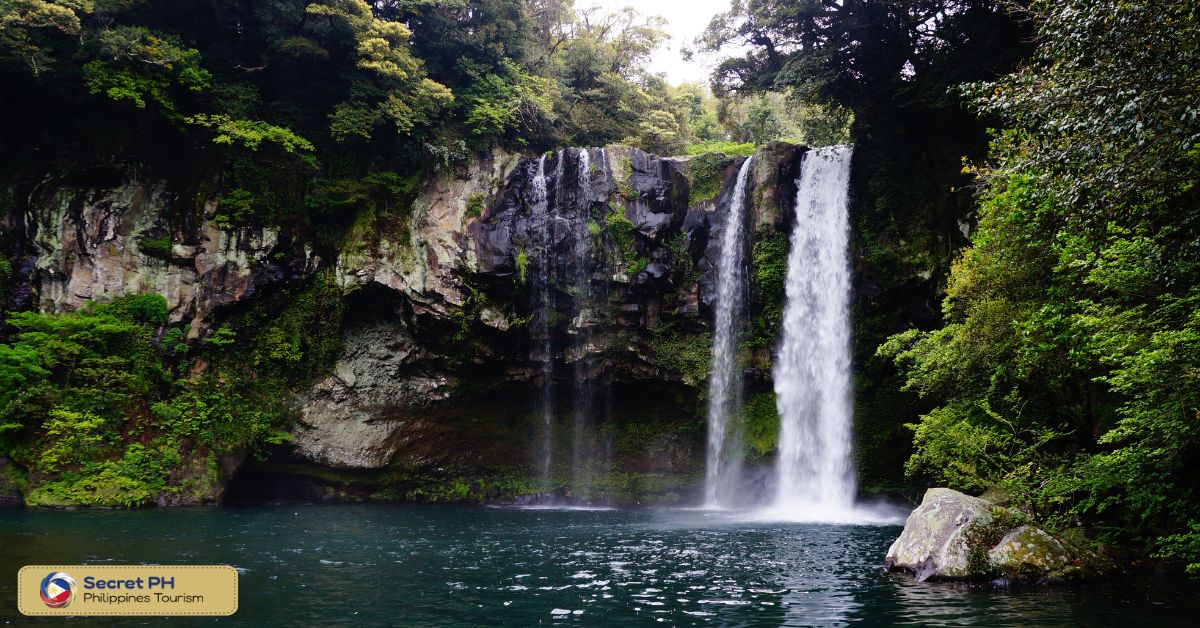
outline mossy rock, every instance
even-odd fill
[[[1030,525],[1022,525],[1004,535],[998,543],[988,551],[987,555],[990,563],[1006,577],[1012,579],[1019,579],[1063,573],[1072,563],[1069,550],[1054,537],[1045,531]]]
[[[921,504],[909,517],[901,535],[889,550],[885,560],[885,568],[912,573],[919,580],[988,580],[1001,579],[1011,582],[1045,583],[1097,576],[1111,571],[1111,564],[1082,546],[1072,543],[1032,524],[1027,516],[1014,509],[999,507],[985,500],[944,488],[928,490]]]

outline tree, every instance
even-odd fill
[[[36,75],[48,69],[54,60],[44,40],[56,33],[64,35],[77,35],[81,29],[81,15],[89,13],[93,10],[92,0],[0,0],[0,57],[10,56],[18,58]]]
[[[402,23],[384,20],[375,16],[371,7],[365,0],[330,0],[326,3],[309,4],[307,13],[332,18],[330,28],[344,28],[349,30],[357,42],[357,69],[363,71],[351,77],[352,85],[350,99],[338,105],[330,115],[332,136],[336,139],[344,139],[352,135],[369,138],[377,125],[384,120],[392,122],[399,133],[409,133],[416,125],[424,124],[439,107],[453,100],[449,89],[425,76],[421,61],[413,55],[409,45],[411,31]]]
[[[1191,71],[1200,61],[1200,24],[1192,2],[1129,3],[1112,0],[1033,2],[1028,15],[1037,22],[1039,47],[1034,60],[1001,80],[968,88],[981,110],[997,116],[1010,128],[997,134],[990,153],[995,164],[978,170],[984,184],[979,229],[972,246],[952,271],[944,307],[947,325],[930,333],[909,332],[892,338],[881,350],[904,366],[908,385],[937,403],[915,426],[918,444],[909,469],[964,487],[1002,486],[1017,502],[1053,522],[1105,523],[1104,541],[1155,546],[1160,555],[1186,559],[1200,572],[1200,512],[1196,491],[1200,458],[1200,245],[1200,221],[1196,212],[1200,165],[1195,139],[1200,131],[1200,87]]]

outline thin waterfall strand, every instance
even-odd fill
[[[533,292],[536,310],[534,335],[538,346],[542,382],[540,399],[542,424],[539,467],[542,490],[549,490],[551,486],[551,468],[553,448],[553,350],[550,326],[552,303],[550,293],[551,271],[549,261],[552,257],[550,249],[553,240],[551,232],[552,222],[549,212],[548,195],[545,171],[545,155],[538,159],[531,181],[530,200],[532,205],[531,217],[536,225],[537,241],[534,245],[538,248],[537,274],[534,278]]]
[[[574,236],[573,293],[574,327],[576,331],[574,341],[575,345],[573,423],[573,492],[575,497],[586,500],[590,497],[595,454],[591,439],[594,424],[594,385],[588,362],[591,340],[592,293],[590,261],[592,257],[591,237],[588,228],[590,177],[590,155],[588,149],[580,149],[577,163],[576,200],[576,215],[573,225]]]
[[[711,372],[709,381],[708,434],[705,486],[705,505],[710,508],[724,506],[737,481],[739,465],[727,444],[730,419],[740,412],[742,397],[741,369],[737,365],[738,342],[744,310],[745,280],[744,230],[747,190],[753,157],[749,157],[741,165],[721,236],[721,246],[716,273],[716,294]]]
[[[777,469],[776,513],[793,520],[841,521],[854,518],[855,479],[851,467],[852,410],[850,392],[850,334],[849,323],[850,273],[848,259],[848,187],[852,148],[843,145],[809,151],[803,159],[797,193],[796,214],[788,263],[782,343],[772,373],[781,423]]]

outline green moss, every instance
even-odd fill
[[[780,333],[786,296],[785,291],[787,268],[787,261],[790,245],[788,237],[784,234],[771,231],[760,232],[754,242],[751,256],[750,281],[751,300],[750,304],[751,332],[748,344],[754,348],[768,348],[773,347]]]
[[[596,475],[592,480],[591,488],[595,497],[601,500],[621,504],[638,504],[649,503],[664,504],[681,503],[691,498],[695,487],[703,477],[699,473],[686,474],[658,472],[614,472]]]
[[[710,332],[692,333],[681,332],[671,325],[659,325],[652,331],[649,344],[653,354],[652,358],[659,367],[679,375],[688,386],[702,387],[707,380],[711,364],[712,337]]]
[[[724,177],[724,172],[733,160],[733,158],[723,153],[709,153],[694,157],[690,162],[689,201],[689,206],[694,206],[702,202],[710,200],[719,194]]]
[[[614,443],[614,452],[619,452],[620,459],[615,466],[619,469],[626,470],[653,468],[686,469],[697,470],[703,467],[694,454],[696,444],[702,442],[706,427],[705,421],[690,408],[673,400],[654,402],[639,398],[636,403],[621,405],[615,409],[613,419],[600,427],[605,441]]]
[[[15,464],[5,460],[0,460],[0,489],[5,490],[14,490],[19,492],[23,492],[27,486],[28,480],[27,476],[23,469]]]
[[[648,264],[648,259],[638,251],[637,246],[639,233],[635,225],[624,214],[619,208],[614,206],[605,218],[608,235],[618,252],[626,275],[633,276],[645,269]]]
[[[276,475],[308,477],[326,487],[333,496],[343,500],[398,501],[429,503],[477,503],[509,500],[539,492],[538,481],[517,469],[503,469],[491,471],[442,469],[435,471],[391,467],[373,470],[341,470],[303,464],[279,463],[265,463],[256,467],[260,472]]]
[[[444,476],[428,475],[409,476],[382,491],[380,496],[394,496],[410,502],[445,503],[479,503],[487,501],[504,501],[539,492],[536,479],[513,473],[493,475],[487,474],[483,475],[473,474]]]
[[[969,575],[973,577],[991,578],[1002,575],[997,567],[992,564],[988,552],[999,543],[1006,533],[1021,525],[1029,523],[1029,518],[1018,511],[1008,508],[992,507],[990,511],[991,521],[984,524],[974,524],[965,533],[965,540],[967,547],[967,567]],[[1011,576],[1019,574],[1005,574]]]
[[[774,452],[777,447],[780,427],[780,420],[776,404],[776,397],[773,391],[762,391],[753,395],[744,403],[741,414],[742,430],[749,454],[760,457],[766,456]]]
[[[468,219],[475,218],[479,218],[482,214],[485,207],[486,197],[484,194],[475,194],[470,197],[466,205],[466,211],[465,215]]]

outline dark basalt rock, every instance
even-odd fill
[[[674,161],[650,156],[639,150],[630,150],[631,173],[628,182],[629,187],[636,193],[636,197],[626,200],[626,215],[643,235],[652,240],[657,240],[666,232],[675,230],[682,223],[688,200],[688,182]]]

